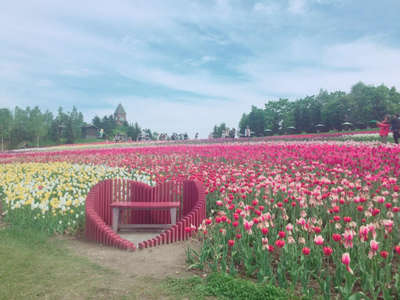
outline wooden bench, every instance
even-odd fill
[[[145,229],[160,228],[164,229],[168,228],[172,225],[176,225],[177,208],[180,207],[180,202],[114,202],[109,205],[112,207],[112,228],[114,232],[118,232],[118,229],[127,228]],[[119,224],[119,217],[120,213],[123,209],[146,210],[170,210],[170,215],[171,219],[170,224]]]

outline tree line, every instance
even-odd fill
[[[25,147],[29,147],[43,145],[51,145],[61,143],[72,143],[81,137],[81,128],[84,124],[83,118],[83,114],[74,107],[71,112],[66,112],[60,107],[56,116],[51,112],[47,111],[43,112],[36,105],[34,108],[28,107],[24,109],[17,106],[13,111],[6,108],[0,108],[0,128],[1,150]]]
[[[92,123],[98,130],[103,129],[103,135],[98,137],[105,139],[112,139],[117,136],[121,136],[126,137],[132,140],[138,140],[142,135],[143,130],[151,135],[151,130],[147,129],[142,130],[138,123],[130,124],[126,121],[120,123],[115,119],[114,115],[107,115],[100,118],[99,116],[95,116],[92,121]]]
[[[0,108],[0,150],[28,147],[35,147],[68,143],[74,143],[85,138],[83,128],[91,124],[85,124],[83,114],[74,106],[70,112],[65,112],[62,107],[59,108],[56,115],[48,111],[43,112],[36,106],[32,108],[28,106],[24,109],[17,106],[13,111],[6,108]],[[97,138],[112,139],[118,135],[135,140],[138,140],[142,135],[148,135],[152,139],[153,133],[148,129],[142,130],[138,124],[129,124],[126,122],[119,124],[115,119],[113,115],[101,117],[95,116],[92,122],[99,134],[102,129],[102,135]]]
[[[117,141],[124,140],[184,140],[188,139],[187,133],[174,133],[170,136],[165,133],[158,133],[146,128],[142,129],[137,122],[131,124],[125,121],[121,123],[117,121],[113,115],[106,115],[102,117],[95,116],[90,124],[85,123],[83,114],[74,107],[71,112],[65,112],[62,107],[59,108],[56,115],[48,111],[43,112],[36,106],[32,108],[28,106],[24,109],[17,106],[13,111],[6,108],[0,108],[0,150],[3,151],[9,149],[45,146],[84,141],[85,137],[84,133],[86,128],[93,124],[97,133],[97,138],[105,140]]]
[[[341,130],[349,128],[357,128],[361,129],[374,126],[377,120],[382,120],[386,114],[400,113],[400,94],[396,91],[395,87],[389,88],[384,85],[372,86],[359,82],[352,87],[350,92],[337,91],[329,93],[325,90],[321,90],[318,95],[308,96],[294,101],[290,101],[282,98],[276,101],[268,101],[262,109],[252,105],[251,111],[243,114],[239,122],[239,131],[241,135],[244,135],[246,128],[250,129],[253,135],[260,136],[275,134],[298,133],[304,132],[311,133],[320,131]]]

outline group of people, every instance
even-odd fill
[[[392,131],[393,135],[394,141],[397,145],[399,143],[400,131],[400,114],[396,114],[392,116],[388,115],[385,116],[383,121],[381,122],[377,122],[377,126],[380,128],[379,133],[380,136],[383,143],[386,143],[390,131]]]

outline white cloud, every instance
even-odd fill
[[[51,80],[45,79],[40,79],[42,80],[38,80],[36,83],[37,86],[40,87],[50,87],[54,84],[53,83]]]
[[[393,48],[386,46],[380,42],[376,41],[372,38],[365,38],[347,43],[338,44],[332,47],[326,48],[324,52],[323,63],[332,67],[345,68],[355,68],[366,71],[399,70],[400,74],[400,48]]]
[[[187,59],[183,62],[186,64],[194,67],[198,67],[203,65],[209,63],[213,62],[217,60],[216,57],[212,56],[205,55],[200,58],[196,59]],[[177,64],[178,67],[181,64]]]
[[[219,12],[224,17],[229,17],[230,13],[232,12],[232,8],[230,2],[230,0],[216,0],[216,5],[217,9]]]
[[[306,24],[297,21],[317,2],[325,4],[338,3],[343,0],[313,0],[259,1],[252,6],[243,1],[226,0],[204,1],[139,1],[117,0],[113,2],[88,0],[83,2],[68,1],[61,2],[38,0],[24,3],[24,11],[18,2],[7,2],[0,12],[0,100],[2,106],[28,105],[34,101],[44,109],[65,105],[67,110],[74,104],[86,104],[92,108],[106,99],[109,107],[83,112],[89,116],[96,112],[101,116],[112,113],[118,103],[122,102],[132,120],[137,120],[141,126],[158,131],[183,131],[198,130],[204,138],[212,130],[212,126],[225,121],[230,126],[236,127],[242,113],[249,111],[252,104],[261,106],[266,99],[282,96],[301,97],[317,93],[320,88],[331,90],[346,89],[360,80],[370,84],[399,85],[400,56],[398,48],[385,46],[381,38],[351,40],[336,29],[315,33],[314,16],[319,12],[313,12]],[[121,80],[120,75],[130,78],[135,84],[154,87],[167,92],[169,97],[153,96],[151,88],[142,95],[131,88],[124,91],[126,80],[120,90],[104,88],[110,82]],[[100,96],[95,84],[101,85],[108,94]],[[331,24],[341,24],[341,16],[332,16]],[[89,90],[84,84],[96,75]],[[58,75],[66,75],[61,83]],[[390,30],[383,33],[391,36]]]
[[[204,56],[201,58],[202,62],[206,63],[211,62],[216,60],[217,59],[213,56],[209,56],[208,55]]]
[[[246,82],[229,81],[225,81],[209,73],[200,71],[196,72],[193,71],[187,74],[181,74],[166,70],[147,67],[138,67],[134,69],[120,68],[119,71],[123,76],[134,79],[140,78],[144,82],[160,85],[175,90],[183,91],[205,96],[203,101],[207,101],[208,98],[229,101],[239,99],[243,101],[257,101],[255,100],[261,96],[253,90],[252,85]]]
[[[22,63],[9,61],[1,61],[0,59],[0,78],[2,78],[8,80],[15,80],[15,81],[19,80],[23,78],[22,73],[23,75],[23,70],[25,69]]]
[[[70,68],[61,70],[60,73],[62,75],[70,76],[75,77],[87,77],[93,75],[98,74],[98,72],[92,71],[87,68],[81,68],[77,67],[79,68]]]
[[[276,14],[280,12],[281,8],[277,3],[272,2],[264,3],[260,2],[256,2],[253,7],[253,9],[255,12],[262,13],[268,15],[272,15]]]
[[[400,49],[383,45],[381,42],[366,38],[349,43],[339,44],[314,49],[315,53],[310,49],[313,45],[307,45],[307,40],[298,40],[290,45],[276,63],[283,65],[292,66],[286,70],[277,69],[267,56],[262,56],[250,63],[241,66],[240,70],[252,78],[255,86],[264,87],[265,94],[291,95],[296,98],[318,93],[319,89],[326,89],[330,91],[339,90],[349,90],[351,86],[360,81],[369,84],[378,85],[383,83],[388,86],[395,86],[399,88],[398,78],[400,78]],[[306,54],[310,50],[312,59],[303,64],[296,64],[296,56],[298,62],[302,62],[302,53]],[[289,65],[285,59],[289,61]]]
[[[306,7],[306,0],[289,0],[288,6],[288,10],[290,13],[297,14],[301,14],[305,13]]]

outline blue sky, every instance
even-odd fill
[[[98,0],[72,1],[33,0],[29,1],[4,1],[0,6],[0,107],[35,106],[55,112],[60,105],[69,112],[74,104],[89,123],[95,115],[112,114],[119,103],[123,105],[130,121],[159,132],[188,132],[191,137],[196,131],[205,138],[215,125],[225,121],[229,127],[236,127],[243,112],[248,112],[253,104],[260,107],[267,101],[285,97],[295,99],[318,93],[321,88],[329,91],[342,90],[347,91],[358,81],[375,85],[383,84],[400,89],[400,23],[398,19],[400,1],[344,0],[216,0],[104,1]]]

